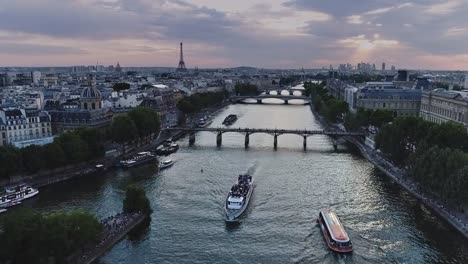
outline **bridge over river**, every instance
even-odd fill
[[[305,96],[286,95],[276,94],[277,95],[271,94],[265,94],[261,95],[241,96],[232,96],[228,99],[232,102],[239,103],[245,101],[243,100],[251,99],[256,100],[258,104],[262,104],[264,99],[280,99],[284,101],[284,104],[289,104],[290,99],[291,100],[303,100],[305,105],[306,104],[310,104],[312,98]]]
[[[356,132],[351,132],[331,130],[308,130],[286,129],[279,129],[257,128],[237,128],[223,127],[213,128],[209,127],[203,128],[177,127],[173,128],[167,128],[163,130],[168,132],[175,131],[181,131],[185,132],[189,134],[189,144],[192,145],[194,144],[196,139],[195,136],[196,132],[211,132],[217,134],[216,140],[217,146],[222,146],[222,134],[230,132],[245,134],[245,147],[248,148],[249,144],[249,137],[251,134],[260,133],[269,134],[273,136],[274,140],[273,144],[275,149],[277,149],[278,141],[278,136],[285,134],[290,134],[297,135],[303,137],[303,147],[305,151],[307,147],[307,137],[315,135],[325,135],[330,136],[333,140],[333,144],[336,150],[337,146],[336,139],[340,137],[346,136],[357,137],[363,137],[366,135],[364,133]]]

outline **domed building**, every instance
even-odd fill
[[[103,127],[111,124],[113,114],[111,110],[103,107],[103,101],[101,93],[96,87],[94,77],[90,77],[88,84],[81,92],[79,100],[76,101],[63,103],[59,108],[49,111],[52,121],[52,128],[55,133],[71,130],[81,127]],[[77,107],[66,107],[71,104],[75,104]]]
[[[82,92],[81,91],[80,102],[80,108],[84,110],[101,110],[103,105],[102,97],[101,93],[96,87],[92,86],[91,87],[87,86],[89,87],[84,88]]]

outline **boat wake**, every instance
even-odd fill
[[[249,175],[254,175],[258,167],[258,163],[256,160],[255,163],[249,167],[246,174]]]

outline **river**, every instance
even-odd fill
[[[104,218],[121,210],[125,187],[133,183],[143,186],[153,206],[152,220],[148,228],[130,239],[123,240],[97,262],[100,263],[292,263],[468,263],[468,244],[466,240],[384,175],[375,170],[371,164],[344,146],[335,151],[329,138],[319,135],[308,137],[308,151],[302,151],[302,138],[294,135],[282,135],[278,137],[278,151],[273,151],[273,136],[265,134],[250,135],[250,149],[244,150],[244,136],[236,133],[223,134],[222,148],[216,148],[216,135],[208,132],[196,134],[195,146],[189,147],[187,138],[180,140],[181,149],[170,157],[177,162],[173,167],[156,175],[154,166],[144,167],[128,171],[116,171],[90,179],[79,179],[43,188],[38,197],[26,202],[24,206],[30,206],[42,211],[80,209],[89,210]],[[240,104],[227,107],[216,116],[211,126],[220,126],[225,116],[232,113],[237,114],[240,118],[232,127],[304,129],[322,129],[307,105]],[[248,171],[255,177],[256,187],[250,206],[239,225],[228,225],[224,222],[223,213],[224,200],[237,175]],[[339,215],[354,244],[354,253],[350,255],[335,254],[329,250],[315,221],[319,210],[330,207]]]

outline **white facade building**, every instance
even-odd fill
[[[451,121],[461,124],[468,128],[468,91],[448,91],[444,89],[436,89],[432,91],[424,91],[422,94],[420,116],[425,120],[439,124],[444,122]]]
[[[24,146],[36,144],[40,145],[51,140],[44,140],[52,137],[51,119],[49,114],[45,111],[41,111],[36,109],[28,109],[13,108],[9,109],[1,109],[0,114],[1,124],[3,124],[6,139],[2,136],[1,144],[5,143],[20,146]],[[27,145],[23,143],[27,141]]]
[[[345,91],[344,100],[348,103],[349,109],[351,112],[355,112],[357,109],[357,94],[359,89],[356,87],[349,85],[345,88]]]

